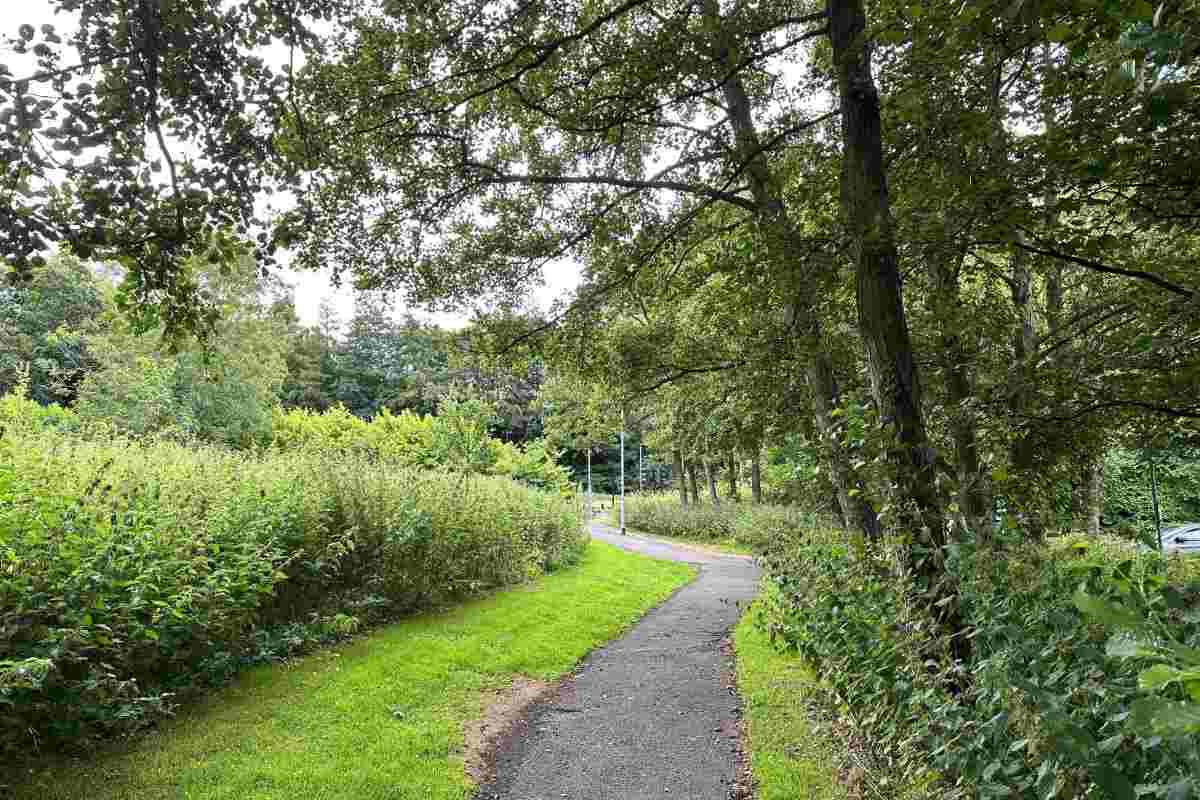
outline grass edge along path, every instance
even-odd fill
[[[157,732],[83,760],[46,764],[11,788],[15,800],[252,799],[356,800],[469,798],[474,788],[464,773],[463,724],[481,715],[486,693],[507,687],[517,675],[551,681],[570,671],[592,649],[616,637],[695,575],[694,566],[650,559],[593,540],[579,565],[444,611],[417,615],[380,629],[356,641],[285,664],[251,669],[228,687],[187,708]]]
[[[743,615],[735,631],[736,671],[738,690],[743,703],[747,745],[755,787],[755,800],[842,800],[848,793],[839,779],[839,760],[827,733],[819,731],[810,719],[807,698],[818,683],[810,668],[795,655],[777,652],[768,635],[755,624],[765,599],[760,596]]]
[[[647,539],[693,549],[711,554],[755,557],[760,554],[748,546],[740,544],[732,537],[716,539],[697,539],[649,532],[626,524],[626,532]],[[592,520],[620,531],[619,519],[615,515],[609,516],[597,516]]]

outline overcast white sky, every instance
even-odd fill
[[[284,269],[281,276],[294,287],[296,311],[302,320],[311,324],[317,320],[318,307],[323,299],[330,298],[343,322],[350,317],[353,307],[352,291],[344,286],[339,289],[332,286],[328,269],[317,272],[300,272]],[[49,0],[0,0],[0,33],[15,36],[20,25],[29,24],[38,27],[43,24],[52,24],[65,41],[77,25],[77,14],[54,14]],[[544,270],[545,285],[534,292],[531,299],[534,305],[547,309],[554,299],[577,286],[580,275],[579,265],[563,261],[550,266]],[[419,308],[407,309],[397,299],[394,312],[399,316],[407,311],[449,327],[461,326],[468,319],[465,315],[425,313]],[[17,75],[33,72],[33,61],[29,57],[16,55],[0,44],[0,63],[4,63]],[[277,53],[265,52],[263,57],[270,62],[286,63],[288,53],[281,46]],[[286,261],[286,254],[282,254],[281,260]]]

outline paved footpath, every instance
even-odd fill
[[[593,652],[555,696],[533,707],[520,730],[500,747],[495,764],[496,778],[479,788],[477,800],[640,800],[644,798],[679,798],[683,800],[728,800],[735,785],[739,701],[727,682],[733,662],[727,644],[740,613],[755,594],[759,572],[751,559],[709,553],[631,535],[624,537],[608,526],[593,525],[593,538],[654,557],[700,564],[698,577],[648,614],[623,637]]]

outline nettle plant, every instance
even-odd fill
[[[1137,687],[1142,695],[1132,702],[1123,720],[1123,732],[1149,751],[1165,744],[1175,745],[1170,749],[1189,758],[1192,775],[1173,782],[1167,789],[1167,797],[1173,800],[1200,795],[1200,672],[1200,649],[1194,646],[1200,636],[1200,580],[1181,587],[1170,584],[1163,569],[1139,568],[1133,559],[1122,562],[1114,571],[1111,579],[1100,584],[1101,591],[1093,593],[1081,585],[1072,600],[1087,619],[1112,631],[1104,650],[1108,656],[1137,665]],[[1113,795],[1134,797],[1132,788],[1117,782]]]

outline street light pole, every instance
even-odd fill
[[[619,517],[621,534],[626,536],[625,519],[625,445],[624,414],[622,414],[622,429],[620,435],[620,496]]]
[[[639,492],[644,491],[644,467],[643,463],[644,447],[639,441]]]

